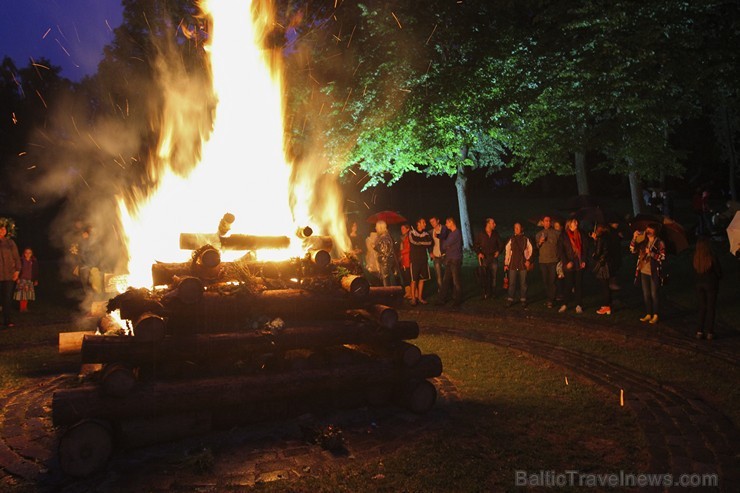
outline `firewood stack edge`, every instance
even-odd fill
[[[414,321],[399,321],[396,309],[403,299],[402,287],[371,287],[362,274],[361,266],[352,256],[331,260],[331,238],[310,236],[310,230],[304,229],[306,256],[279,262],[258,262],[250,252],[234,262],[221,262],[220,249],[258,249],[263,245],[282,246],[283,238],[234,235],[224,244],[217,235],[181,235],[181,247],[194,249],[191,262],[152,265],[153,289],[130,289],[108,301],[108,313],[98,321],[98,334],[81,337],[81,363],[103,365],[90,381],[75,387],[56,390],[52,399],[52,422],[60,430],[59,459],[62,470],[68,475],[84,477],[103,467],[114,449],[136,447],[244,424],[330,410],[395,403],[418,414],[429,411],[436,401],[436,389],[429,380],[442,374],[442,361],[436,354],[424,354],[409,341],[419,336],[419,327]]]

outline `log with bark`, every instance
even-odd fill
[[[110,363],[123,362],[139,364],[170,360],[205,361],[230,358],[238,358],[254,354],[281,352],[297,349],[313,349],[348,344],[366,344],[377,346],[386,343],[415,339],[419,333],[418,323],[411,321],[398,322],[391,330],[374,324],[345,321],[327,321],[315,325],[289,326],[275,331],[267,330],[252,331],[241,333],[199,334],[168,337],[157,343],[143,343],[130,336],[113,337],[85,335],[82,342],[81,359],[82,363]]]
[[[357,299],[342,290],[327,292],[296,289],[282,289],[266,290],[259,293],[243,293],[225,294],[206,291],[201,302],[188,306],[178,306],[176,310],[166,310],[162,313],[168,317],[169,333],[220,332],[243,328],[247,319],[258,316],[279,317],[289,321],[327,319],[342,317],[347,310],[363,308],[378,304],[391,306],[400,304],[403,292],[402,287],[382,288],[371,287],[367,298]]]
[[[207,245],[212,245],[223,250],[249,250],[272,249],[284,249],[290,247],[290,238],[286,236],[260,236],[240,234],[234,234],[227,236],[221,236],[215,234],[180,233],[180,248],[186,250],[195,250]]]
[[[246,403],[274,400],[299,400],[317,393],[351,391],[355,389],[362,389],[385,383],[389,385],[439,376],[442,370],[439,358],[435,355],[424,355],[413,368],[403,368],[388,362],[376,361],[339,367],[296,372],[292,371],[244,376],[233,376],[195,380],[147,383],[138,386],[126,396],[114,399],[107,398],[94,386],[57,390],[52,396],[52,419],[55,426],[69,425],[88,418],[104,419],[112,421],[142,417],[194,411],[218,407],[235,406]]]

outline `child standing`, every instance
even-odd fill
[[[14,297],[20,304],[20,311],[24,312],[28,311],[28,302],[36,300],[34,287],[38,285],[38,262],[34,255],[31,248],[25,248],[21,260],[21,268],[15,291]]]

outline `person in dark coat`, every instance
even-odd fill
[[[452,287],[453,307],[459,307],[462,303],[463,298],[462,285],[462,273],[463,243],[461,231],[458,227],[453,217],[448,217],[445,222],[446,229],[442,238],[442,251],[444,255],[444,276],[438,299],[437,304],[441,305],[447,302],[448,295],[451,285]]]
[[[416,228],[409,232],[410,251],[411,296],[412,296],[411,304],[415,305],[416,303],[427,304],[427,301],[423,298],[424,282],[430,278],[428,250],[432,248],[433,242],[432,236],[426,230],[426,220],[423,218],[419,218],[416,223]]]
[[[483,289],[484,299],[494,297],[496,293],[496,285],[498,265],[498,258],[504,247],[499,234],[495,231],[496,225],[494,218],[486,218],[485,223],[484,230],[477,235],[474,244],[474,249],[478,256],[479,266],[483,267],[480,281]]]
[[[715,313],[719,282],[722,277],[721,265],[711,249],[710,239],[706,237],[700,237],[697,241],[695,253],[693,259],[693,268],[695,273],[697,293],[699,304],[699,324],[696,338],[701,339],[706,335],[706,340],[712,340],[714,336]]]
[[[565,312],[569,301],[573,296],[575,303],[575,309],[576,313],[582,313],[582,296],[583,274],[586,267],[586,263],[589,247],[589,237],[580,231],[578,219],[572,218],[566,221],[565,227],[559,238],[559,257],[563,265],[563,272],[565,276],[565,290],[563,303],[559,310],[560,313]]]
[[[619,243],[612,240],[614,233],[609,226],[602,224],[598,224],[593,234],[594,244],[593,254],[594,264],[594,274],[597,280],[602,285],[603,303],[596,313],[602,315],[610,315],[612,304],[612,281],[615,277],[620,264]]]
[[[8,236],[12,231],[14,224],[11,219],[0,218],[0,293],[3,315],[3,324],[7,327],[15,326],[11,319],[12,302],[15,284],[19,277],[21,268],[21,260],[16,243]]]

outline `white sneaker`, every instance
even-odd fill
[[[577,305],[575,309],[576,313],[580,314],[581,312],[582,314],[583,310],[581,306],[579,305]]]
[[[563,304],[559,309],[558,312],[561,313],[565,312],[567,309],[567,305]]]

